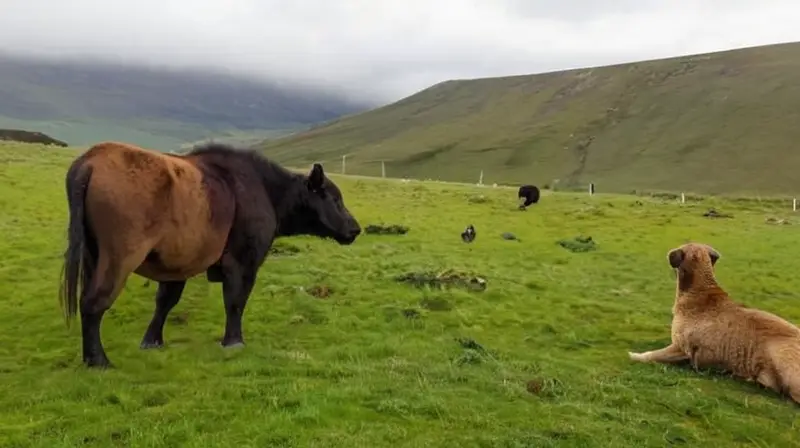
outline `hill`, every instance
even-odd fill
[[[261,270],[244,316],[245,348],[224,350],[218,346],[225,323],[220,284],[209,284],[203,275],[190,281],[165,326],[165,348],[141,351],[138,344],[153,314],[156,285],[133,275],[103,321],[102,337],[115,368],[103,373],[81,368],[80,324],[66,330],[56,298],[67,222],[63,176],[78,150],[0,143],[0,385],[0,447],[212,446],[295,447],[532,447],[795,446],[798,411],[789,401],[749,383],[684,366],[645,365],[628,360],[627,352],[660,348],[667,342],[675,284],[664,254],[687,238],[709,243],[723,254],[715,269],[721,284],[746,305],[768,309],[794,322],[800,322],[795,227],[765,224],[765,217],[788,217],[791,204],[710,198],[682,204],[646,197],[604,196],[601,201],[584,194],[544,192],[543,201],[528,212],[517,212],[514,191],[461,185],[335,177],[349,208],[365,228],[369,224],[402,224],[411,229],[403,236],[365,234],[349,247],[311,237],[281,238]],[[397,282],[395,277],[411,272],[447,273],[476,274],[486,279],[485,291],[420,287]],[[588,233],[598,245],[592,252],[572,253],[555,242]],[[472,244],[463,244],[457,234],[470,222],[479,234]],[[701,215],[710,207],[735,215],[732,219],[707,219]],[[518,241],[502,240],[501,232],[514,232]]]
[[[53,138],[40,132],[20,130],[16,129],[0,129],[0,140],[15,142],[30,143],[38,143],[46,145],[53,145],[61,147],[68,147],[67,143]]]
[[[388,176],[475,182],[483,169],[485,182],[552,184],[556,178],[560,188],[581,188],[594,181],[599,191],[626,192],[633,190],[682,190],[706,193],[784,193],[800,191],[800,177],[796,174],[800,153],[794,147],[800,139],[800,84],[800,42],[634,63],[523,76],[443,82],[392,104],[263,144],[266,153],[286,163],[305,165],[315,160],[327,161],[338,169],[342,154],[347,154],[347,171],[355,174],[380,175],[380,160],[384,160]]]
[[[183,143],[212,137],[243,138],[259,137],[263,139],[353,112],[363,110],[364,106],[321,91],[293,89],[221,74],[172,70],[163,70],[95,63],[66,61],[30,60],[0,54],[0,127],[41,131],[74,145],[84,145],[107,139],[123,140],[161,149],[176,149]]]

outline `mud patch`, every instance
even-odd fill
[[[306,290],[309,294],[317,298],[324,299],[328,297],[333,293],[333,289],[327,285],[314,285]]]
[[[396,281],[420,288],[427,286],[431,288],[444,289],[454,287],[465,289],[471,291],[485,291],[487,287],[487,281],[482,277],[473,273],[467,272],[461,272],[451,269],[449,269],[438,273],[434,272],[411,272],[394,277]]]
[[[364,230],[366,234],[383,235],[403,235],[409,232],[409,228],[406,226],[394,224],[388,225],[379,225],[371,224],[366,226]]]
[[[722,213],[713,208],[712,208],[707,211],[701,215],[708,218],[733,218],[733,214]]]

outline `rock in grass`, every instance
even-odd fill
[[[503,239],[508,240],[512,240],[521,241],[512,233],[508,232],[504,232],[501,236]]]

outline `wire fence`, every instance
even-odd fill
[[[308,163],[319,163],[326,167],[328,173],[356,178],[374,179],[379,178],[407,183],[412,182],[428,182],[508,189],[518,189],[523,183],[512,182],[486,183],[484,170],[477,170],[475,177],[475,182],[444,181],[431,177],[410,176],[411,168],[404,162],[396,162],[392,160],[378,159],[368,159],[356,158],[347,154],[340,157],[318,160]],[[631,190],[630,194],[636,196],[644,196],[667,201],[673,201],[683,204],[701,202],[714,197],[741,202],[765,205],[769,204],[781,207],[790,207],[793,212],[797,211],[800,206],[800,201],[795,197],[762,196],[756,195],[749,196],[707,195],[685,192],[636,190]],[[537,185],[540,189],[554,192],[585,193],[592,197],[601,192],[594,182],[564,182],[560,179],[554,179],[550,182]],[[307,167],[294,167],[299,170],[307,169]],[[617,195],[622,193],[612,192]]]
[[[510,182],[484,184],[484,170],[480,170],[476,175],[476,182],[443,181],[439,179],[429,177],[421,178],[408,175],[411,170],[406,161],[400,162],[383,159],[366,159],[358,158],[355,169],[348,170],[348,159],[352,159],[354,155],[346,154],[340,157],[327,159],[318,159],[308,163],[307,167],[291,166],[293,170],[302,171],[309,168],[312,163],[319,163],[326,167],[327,173],[356,178],[374,179],[379,178],[407,183],[412,182],[431,182],[438,183],[509,189],[517,189],[524,183]],[[633,190],[629,193],[635,196],[645,196],[658,199],[678,202],[682,204],[689,202],[700,202],[716,196],[682,192]],[[797,212],[800,202],[797,197],[786,196],[782,197],[753,195],[749,196],[732,196],[724,195],[720,197],[739,202],[746,202],[765,205],[770,204],[791,207],[792,212]],[[560,179],[554,179],[549,183],[536,185],[541,189],[553,192],[586,192],[590,197],[598,193],[595,183],[562,183]],[[189,151],[184,149],[170,152],[179,154]],[[612,194],[622,194],[616,191]]]

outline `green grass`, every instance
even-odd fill
[[[666,251],[688,240],[708,242],[723,254],[716,271],[720,282],[736,299],[798,321],[800,313],[796,226],[766,224],[768,217],[795,219],[788,200],[690,198],[686,204],[654,197],[544,193],[541,203],[524,212],[517,211],[513,189],[336,177],[350,209],[363,224],[405,224],[411,230],[403,236],[365,235],[349,248],[311,238],[284,238],[277,245],[300,250],[266,261],[244,317],[245,349],[226,351],[217,346],[224,324],[220,287],[193,279],[164,330],[168,346],[157,352],[137,348],[153,310],[155,286],[134,275],[104,322],[103,339],[115,369],[101,373],[81,368],[79,325],[67,331],[56,299],[67,217],[62,176],[76,151],[0,143],[0,419],[0,447],[107,446],[490,447],[555,446],[790,446],[797,443],[798,413],[791,403],[750,384],[683,368],[629,362],[626,352],[656,348],[667,343],[675,279],[666,262]],[[471,271],[488,280],[486,291],[416,289],[392,279],[409,271]],[[555,242],[580,235],[590,235],[597,244],[593,252],[571,253]],[[479,235],[473,244],[463,244],[458,234],[471,222]],[[733,219],[707,219],[700,215],[711,207],[733,215]],[[323,300],[306,293],[316,286],[328,286],[333,293]],[[526,390],[528,381],[540,382],[543,388],[533,395]],[[513,232],[520,241],[502,240],[501,232]],[[472,339],[486,350],[476,348],[457,338]]]
[[[339,165],[342,155],[347,153],[347,172],[378,177],[384,160],[388,176],[475,182],[483,169],[485,182],[554,184],[563,189],[576,189],[594,181],[601,192],[629,193],[634,190],[694,191],[699,193],[782,194],[800,190],[800,180],[794,167],[800,163],[800,152],[793,150],[799,138],[800,103],[800,42],[668,59],[533,75],[443,82],[395,103],[356,115],[348,116],[306,132],[262,144],[267,154],[285,163],[304,166],[318,159]]]

